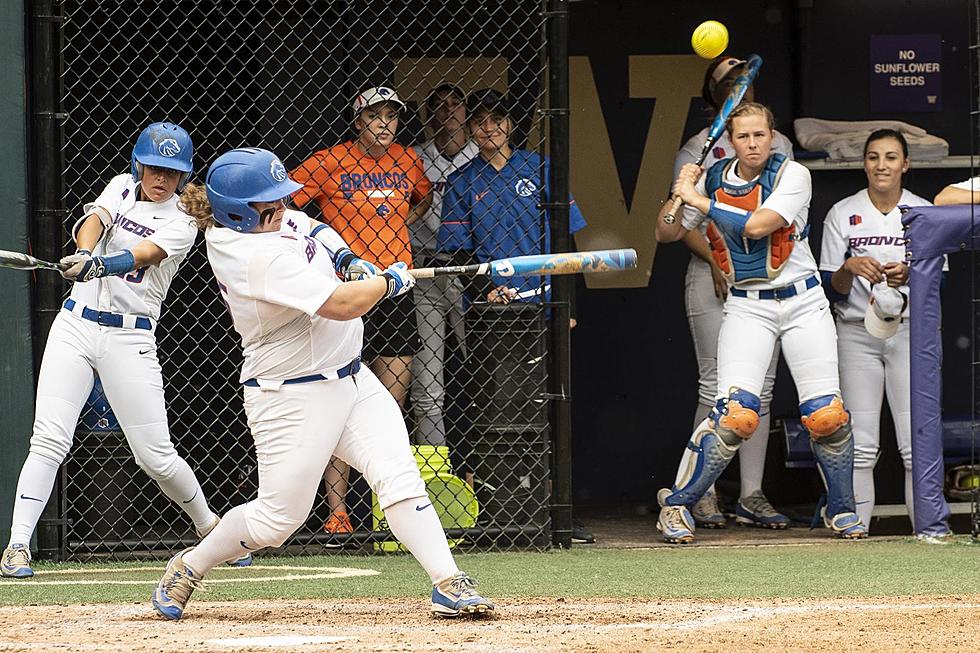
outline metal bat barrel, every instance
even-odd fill
[[[637,264],[637,255],[634,249],[601,250],[568,253],[522,256],[465,266],[454,266],[431,268],[417,268],[410,271],[416,279],[440,276],[465,276],[495,274],[499,276],[508,277],[516,275],[592,273],[625,270],[635,268]]]
[[[621,249],[619,250],[603,250],[545,255],[534,255],[518,257],[491,262],[491,269],[494,274],[506,277],[517,275],[594,273],[628,269],[636,266],[636,251],[631,249]]]

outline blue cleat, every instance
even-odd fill
[[[495,609],[495,605],[489,600],[482,596],[475,590],[476,581],[463,572],[459,571],[453,576],[433,586],[432,593],[432,614],[441,617],[455,617],[463,615],[477,615],[492,613]]]
[[[852,512],[842,512],[829,519],[824,515],[825,525],[832,530],[836,534],[843,539],[862,539],[868,537],[868,532],[866,527],[861,521],[857,514]]]
[[[29,547],[24,544],[13,544],[4,550],[0,564],[0,576],[11,578],[30,578],[34,576],[34,572],[30,565],[31,561]]]
[[[790,519],[773,508],[761,491],[757,491],[748,496],[739,499],[736,510],[736,520],[738,524],[773,529],[786,529],[790,524]]]
[[[183,563],[183,556],[194,548],[190,547],[178,553],[169,561],[164,574],[153,593],[151,600],[153,606],[160,615],[170,620],[179,620],[194,589],[203,588],[203,580],[190,568]]]

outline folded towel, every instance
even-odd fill
[[[800,118],[793,121],[798,143],[807,150],[826,150],[830,160],[859,160],[863,158],[863,147],[868,136],[874,131],[880,129],[893,129],[903,134],[908,142],[910,158],[914,160],[938,160],[948,156],[949,148],[948,142],[938,137],[928,134],[924,129],[901,121],[887,120],[855,121],[839,121],[810,118]]]

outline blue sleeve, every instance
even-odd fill
[[[436,250],[444,252],[455,252],[460,250],[474,251],[471,228],[471,207],[469,200],[471,194],[468,190],[469,180],[465,174],[453,173],[448,179],[443,197],[441,222],[437,235]]]
[[[577,203],[570,194],[569,201],[570,201],[569,214],[569,230],[572,235],[588,225],[586,222]]]
[[[844,302],[848,300],[848,295],[838,292],[832,285],[831,279],[833,274],[831,271],[821,271],[821,278],[824,291],[828,299],[831,303]]]

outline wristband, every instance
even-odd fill
[[[132,271],[136,268],[134,256],[130,250],[123,250],[122,252],[109,256],[100,256],[92,258],[94,270],[90,277],[103,277],[124,274]]]
[[[350,249],[345,247],[336,251],[333,255],[333,261],[335,270],[342,275],[346,274],[347,270],[354,261],[357,260],[357,256]]]

